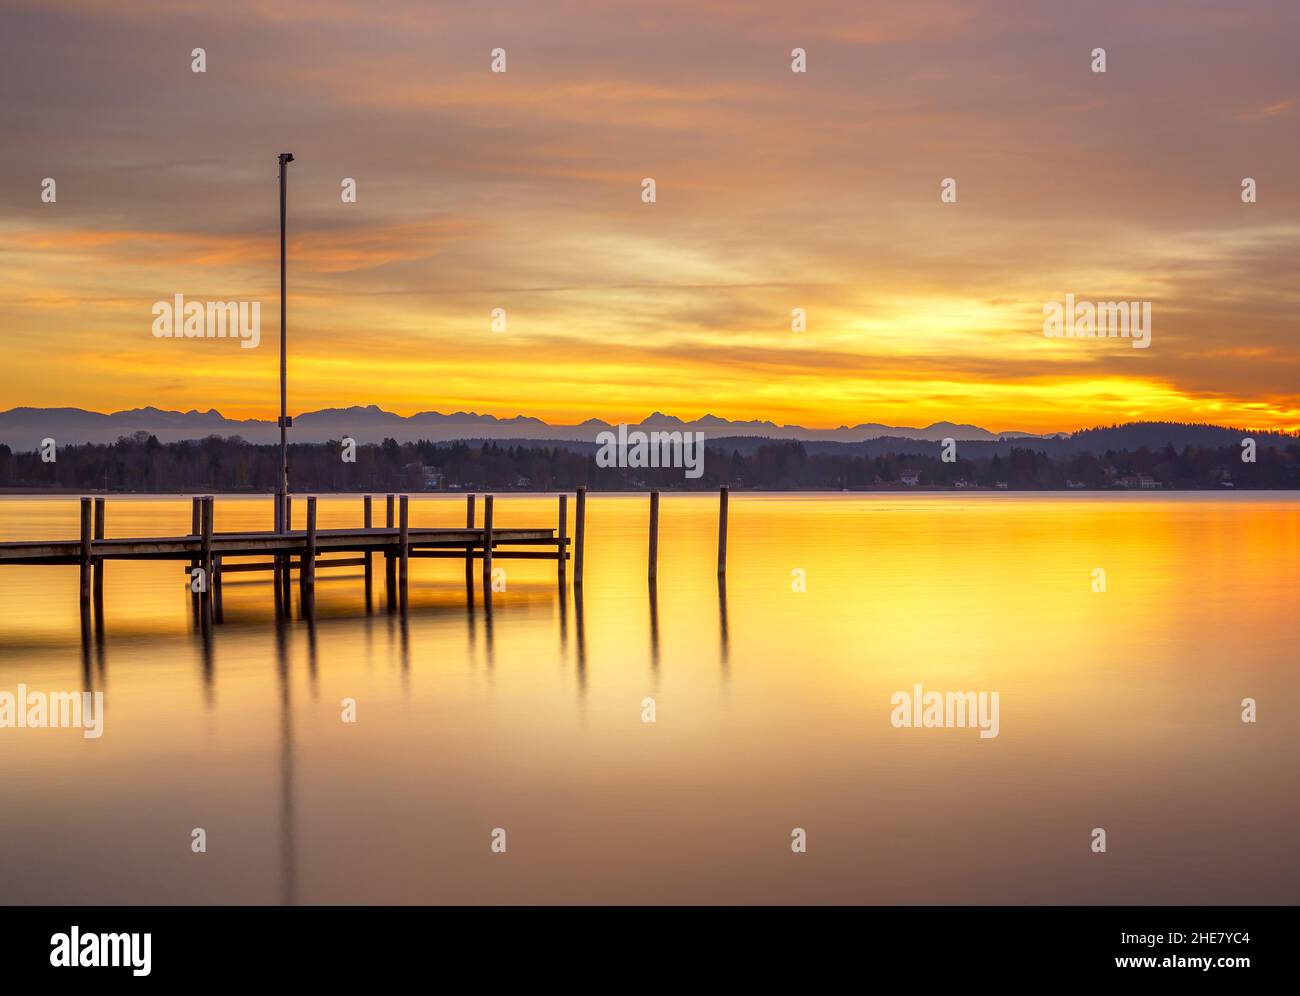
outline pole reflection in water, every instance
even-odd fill
[[[294,761],[290,666],[287,642],[288,638],[287,627],[282,620],[277,620],[275,627],[275,649],[279,695],[280,741],[280,863],[282,892],[281,900],[284,905],[295,905],[297,901],[297,882],[294,817]]]

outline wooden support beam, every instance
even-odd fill
[[[485,599],[490,599],[491,595],[492,555],[493,533],[493,495],[485,495],[484,502],[483,549],[482,562],[482,580]]]
[[[727,486],[721,486],[720,492],[718,547],[718,577],[725,577],[726,573],[727,553],[728,508],[728,500],[729,490]]]
[[[575,586],[582,586],[584,578],[585,526],[585,513],[587,490],[585,486],[579,486],[576,492],[575,529],[574,573],[573,582]]]
[[[249,573],[275,570],[278,561],[268,562],[238,563],[222,564],[221,573]],[[318,540],[318,553],[316,563],[316,570],[344,567],[359,567],[364,566],[365,561],[364,557],[327,559],[321,556]],[[460,553],[452,553],[448,555],[460,557]]]
[[[517,551],[494,549],[491,554],[491,560],[507,559],[557,560],[557,555],[552,551]],[[413,549],[410,555],[412,559],[460,559],[464,557],[463,552],[447,550],[425,550]],[[482,550],[476,550],[473,555],[477,559],[484,559],[484,554]],[[565,559],[569,558],[566,552]]]
[[[372,611],[373,568],[372,563],[372,554],[369,550],[364,553],[364,591],[365,609],[368,614]],[[372,529],[372,496],[368,494],[363,497],[363,527],[367,530]]]
[[[92,538],[92,500],[88,497],[82,497],[80,505],[80,579],[79,596],[80,606],[84,610],[89,607],[91,599],[91,560]]]
[[[656,490],[650,493],[648,571],[648,578],[652,583],[657,577],[658,535],[659,514],[660,492]]]
[[[395,551],[389,546],[385,551],[385,575],[387,610],[391,613],[397,610],[396,569]],[[386,499],[386,528],[392,530],[395,526],[395,498],[394,494],[387,494]]]

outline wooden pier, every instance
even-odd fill
[[[562,584],[569,555],[566,525],[534,528],[502,528],[493,524],[493,498],[485,496],[483,526],[474,526],[475,495],[468,495],[466,527],[422,527],[409,525],[409,496],[387,495],[387,525],[372,526],[372,496],[361,498],[361,525],[355,528],[317,529],[316,498],[306,497],[306,529],[284,528],[291,520],[289,501],[275,502],[274,528],[263,532],[214,532],[214,497],[193,497],[190,534],[133,538],[105,538],[106,508],[105,498],[81,498],[80,535],[77,539],[0,542],[0,565],[77,565],[80,571],[80,600],[84,613],[93,603],[97,619],[102,615],[105,563],[111,560],[184,561],[195,611],[205,620],[223,621],[222,579],[225,574],[266,572],[274,576],[277,611],[288,606],[291,571],[297,569],[302,604],[314,598],[317,571],[359,567],[363,569],[367,612],[371,609],[373,557],[384,556],[388,609],[406,611],[408,604],[408,565],[410,558],[443,558],[464,560],[467,579],[472,577],[475,560],[481,561],[484,590],[490,592],[493,561],[508,559],[544,559],[557,561]],[[581,536],[583,503],[580,499],[577,532]],[[399,525],[393,525],[395,503],[399,509]],[[567,496],[560,496],[559,507],[563,515]],[[574,577],[582,577],[579,561]]]
[[[484,599],[491,599],[493,562],[506,559],[556,560],[558,585],[564,590],[571,558],[574,590],[580,594],[584,578],[586,488],[576,491],[572,542],[569,537],[568,495],[559,494],[557,525],[533,528],[501,528],[494,523],[494,495],[484,495],[482,525],[475,525],[475,494],[467,494],[465,527],[411,527],[408,495],[385,495],[385,525],[373,526],[372,495],[362,496],[358,528],[318,529],[316,497],[306,496],[305,529],[292,530],[292,496],[273,496],[272,530],[222,533],[214,531],[215,497],[193,496],[190,534],[133,538],[105,538],[106,505],[105,498],[80,498],[80,534],[77,539],[0,542],[0,565],[77,565],[80,572],[80,600],[84,626],[93,606],[96,628],[102,628],[105,565],[108,560],[184,561],[195,619],[205,624],[224,621],[222,582],[224,575],[265,572],[271,575],[277,615],[290,612],[292,572],[298,570],[299,600],[305,614],[313,608],[317,571],[344,568],[362,568],[366,612],[372,611],[374,556],[383,556],[387,609],[391,612],[407,613],[409,566],[411,558],[463,559],[467,589],[472,593],[475,560],[480,561]],[[659,491],[650,493],[648,576],[652,586],[658,575]],[[726,574],[727,489],[720,490],[718,572],[720,582]]]

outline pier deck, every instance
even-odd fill
[[[188,535],[168,537],[91,539],[89,555],[98,559],[192,560],[204,553],[203,537]],[[308,530],[280,532],[212,533],[210,551],[213,556],[252,556],[261,554],[300,555],[308,548]],[[381,552],[399,546],[400,530],[396,528],[318,529],[315,535],[315,552]],[[0,564],[79,565],[82,555],[81,540],[0,542]],[[481,558],[486,532],[484,528],[410,528],[407,533],[410,555],[441,550],[453,551],[455,558],[464,557],[467,546]],[[493,557],[511,556],[511,551],[494,549],[496,545],[557,545],[554,528],[492,529]],[[554,552],[545,553],[554,560]]]
[[[102,627],[105,563],[112,560],[182,561],[197,622],[223,622],[222,575],[229,573],[269,572],[271,576],[277,614],[290,612],[292,575],[297,572],[303,614],[312,612],[317,569],[363,567],[366,611],[372,608],[374,557],[382,556],[388,610],[405,613],[408,605],[408,563],[411,558],[463,559],[466,583],[472,599],[474,561],[480,561],[485,602],[491,598],[494,559],[555,559],[559,583],[565,586],[569,548],[566,496],[560,496],[557,527],[493,528],[493,495],[483,497],[482,525],[475,523],[476,495],[467,494],[465,527],[410,527],[408,496],[386,495],[385,525],[373,525],[373,496],[362,496],[362,526],[349,528],[317,529],[317,498],[306,496],[306,529],[285,529],[282,525],[291,522],[292,496],[273,495],[273,529],[266,531],[214,532],[214,496],[193,496],[191,530],[187,535],[105,538],[106,503],[104,498],[80,498],[80,537],[69,539],[0,542],[0,565],[76,565],[80,572],[80,597],[83,627],[88,628],[92,602],[97,628]],[[580,586],[585,503],[580,490],[575,528],[577,540],[575,584]]]

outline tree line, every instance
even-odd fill
[[[1259,446],[1253,461],[1244,460],[1241,445],[1138,448],[1052,455],[1027,445],[989,456],[963,457],[945,463],[936,445],[934,454],[892,453],[879,454],[810,452],[799,441],[774,441],[746,450],[706,447],[702,478],[687,479],[680,468],[598,467],[595,445],[480,442],[397,442],[391,439],[347,448],[339,441],[289,446],[290,487],[295,492],[406,492],[428,490],[570,490],[582,484],[594,490],[705,490],[725,484],[737,489],[834,490],[908,486],[914,474],[917,486],[1035,489],[1137,487],[1141,478],[1168,489],[1300,489],[1300,442]],[[51,453],[14,451],[0,443],[0,487],[8,489],[102,490],[153,493],[222,492],[274,492],[279,482],[280,448],[221,436],[164,444],[151,434],[140,432],[111,444],[62,445]]]

